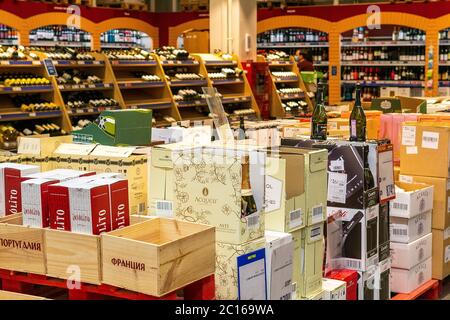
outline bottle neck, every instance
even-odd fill
[[[355,94],[355,102],[354,107],[359,108],[361,108],[362,107],[361,102],[361,89],[359,88],[357,88]]]
[[[323,103],[323,90],[320,88],[319,88],[316,95],[316,106],[318,105],[322,105]]]
[[[242,180],[241,187],[242,191],[246,191],[251,190],[250,178],[249,171],[249,163],[248,158],[244,158],[244,160],[242,163]]]

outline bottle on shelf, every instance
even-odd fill
[[[366,118],[361,102],[361,86],[359,83],[356,85],[355,96],[355,101],[353,109],[351,113],[349,121],[350,133],[350,141],[366,141]]]
[[[320,82],[317,89],[316,100],[316,104],[312,114],[311,123],[311,139],[322,140],[327,140],[327,124],[328,120],[327,115],[323,101],[323,86]]]
[[[250,171],[249,164],[250,160],[248,155],[243,157],[242,164],[242,172],[241,195],[241,218],[245,218],[254,213],[257,212],[257,209],[250,182]]]
[[[237,139],[240,140],[245,140],[246,138],[246,132],[245,125],[245,121],[243,116],[240,116],[239,119],[239,128],[238,135]]]

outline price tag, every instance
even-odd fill
[[[105,89],[106,88],[109,88],[111,86],[109,85],[111,84],[108,83],[104,84]]]
[[[94,110],[93,108],[89,108],[88,111],[89,112],[91,113],[95,111]]]
[[[112,61],[113,66],[114,65],[118,65],[119,63],[119,61]]]
[[[59,90],[60,89],[64,89],[64,85],[58,85]]]
[[[82,109],[78,109],[77,108],[76,113],[84,113],[84,110]]]
[[[346,203],[347,183],[347,174],[332,172],[328,172],[328,193],[327,197],[328,201],[340,203]]]
[[[44,59],[43,62],[48,75],[51,76],[58,76],[57,70],[56,69],[54,65],[52,60],[50,59]]]
[[[1,61],[0,64],[3,65],[9,65],[10,64],[9,61]]]
[[[239,300],[267,300],[266,285],[266,266],[265,248],[237,257],[238,277],[238,294]]]
[[[36,113],[34,112],[30,112],[29,115],[29,117],[36,117]]]
[[[344,160],[342,159],[338,159],[340,160],[332,160],[330,164],[330,171],[343,171],[345,170],[344,165]]]
[[[12,87],[12,91],[22,91],[22,88],[20,87]]]
[[[72,87],[73,89],[77,89],[81,86],[77,85],[73,85]]]
[[[86,88],[86,85],[80,85],[80,88]]]
[[[90,83],[89,88],[96,88],[95,84],[91,84]]]
[[[266,185],[265,189],[266,199],[265,198],[266,206],[265,211],[266,213],[277,210],[281,207],[282,187],[282,181],[271,176],[266,176]]]
[[[85,65],[85,61],[78,61],[78,64],[83,65]]]
[[[101,63],[101,61],[93,61],[93,64],[98,65],[102,64]]]
[[[379,173],[379,184],[380,202],[388,201],[395,198],[395,191],[393,161],[393,154],[392,145],[383,150],[381,145],[379,149],[378,159]]]
[[[174,61],[170,60],[166,62],[168,63],[167,64],[173,65],[174,63]]]

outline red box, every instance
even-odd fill
[[[23,224],[24,226],[39,227],[44,228],[49,226],[48,190],[49,185],[60,182],[58,180],[40,179],[30,179],[21,183],[21,192],[26,196],[22,198],[22,208]]]
[[[60,183],[51,185],[48,186],[48,195],[49,225],[51,229],[66,231],[71,231],[70,216],[69,188],[69,187],[71,182]]]
[[[327,274],[327,278],[344,281],[347,283],[346,290],[346,300],[357,300],[358,294],[358,272],[354,270],[343,269],[339,269],[337,270],[333,270]]]
[[[38,166],[27,165],[19,164],[5,163],[0,165],[0,217],[22,212],[21,182],[27,180],[26,176],[30,174],[36,173],[40,170]]]
[[[109,187],[110,204],[111,212],[111,226],[112,230],[114,230],[129,226],[130,222],[129,211],[128,184],[128,180],[122,179],[104,179],[104,181]]]

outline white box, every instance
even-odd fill
[[[397,95],[400,96],[410,97],[411,95],[411,88],[405,87],[398,87],[397,90]]]
[[[419,264],[408,270],[407,269],[403,269],[391,268],[391,291],[398,293],[409,293],[416,289],[431,279],[432,275],[432,258],[430,258],[425,261]]]
[[[266,247],[266,261],[267,283],[267,292],[269,300],[292,300],[293,257],[294,245],[292,234],[269,231],[265,231]]]
[[[346,282],[338,280],[332,279],[323,278],[322,286],[323,294],[323,300],[346,300]]]
[[[398,88],[394,87],[380,87],[380,97],[393,97],[397,96],[397,94]]]
[[[391,217],[390,226],[390,238],[392,242],[408,243],[412,242],[426,235],[431,232],[432,226],[432,213],[433,212],[429,211],[418,215],[410,219],[405,218]]]
[[[408,244],[404,243],[391,242],[392,267],[395,268],[406,269],[410,269],[414,266],[424,261],[431,257],[432,253],[432,234],[430,233]]]
[[[430,186],[425,184],[398,182],[396,184],[396,198],[390,201],[390,217],[412,218],[420,214],[429,211],[433,209],[433,196],[434,186]]]

